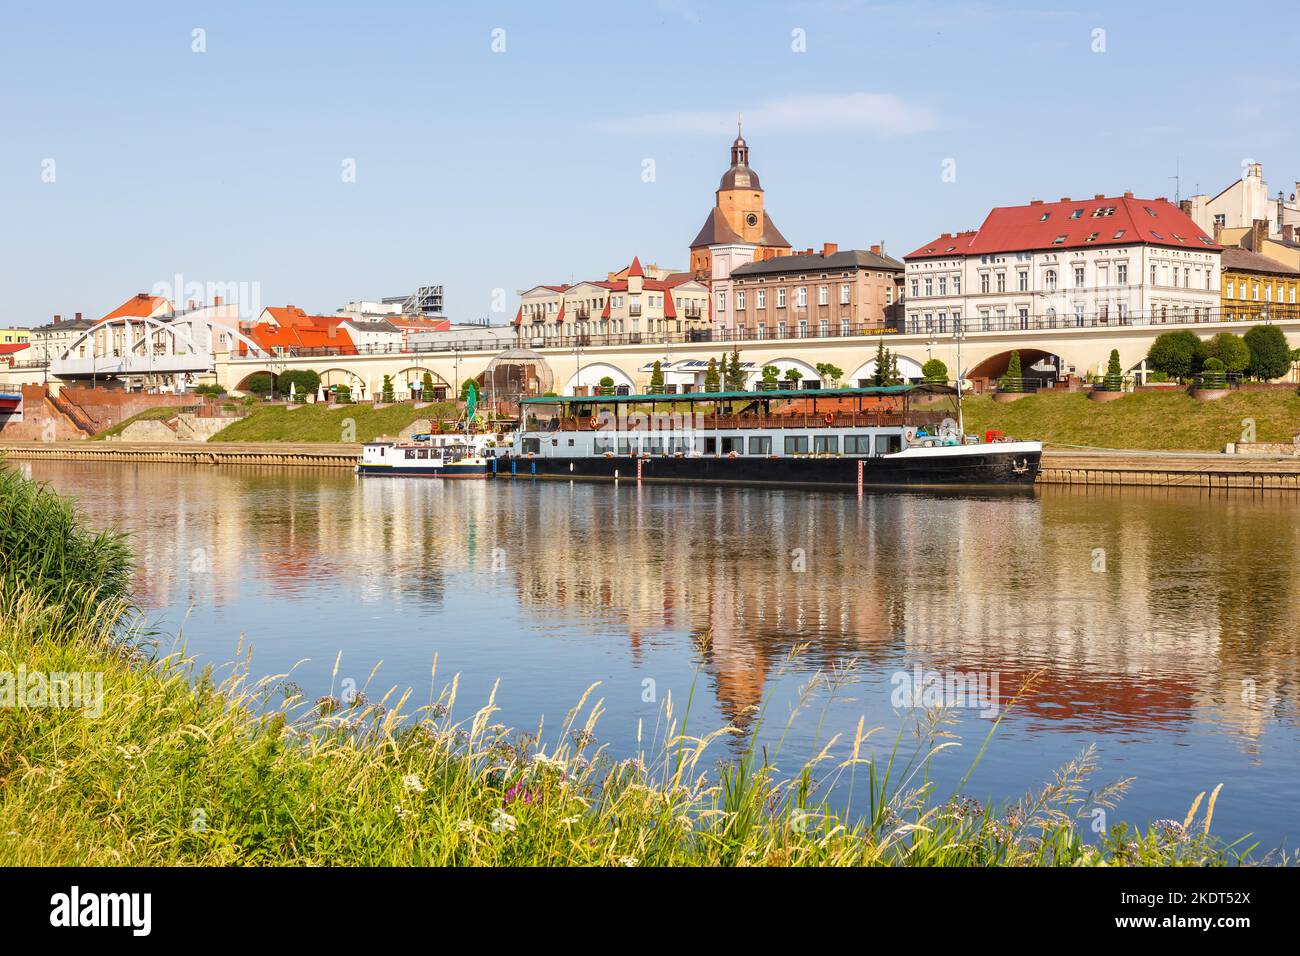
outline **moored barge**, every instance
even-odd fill
[[[902,487],[1032,485],[1040,465],[1042,443],[963,434],[959,392],[952,387],[933,383],[874,387],[609,396],[541,397],[521,401],[521,421],[510,456],[491,464],[492,473],[528,477],[824,487]]]

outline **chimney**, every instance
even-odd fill
[[[1158,203],[1168,203],[1168,198],[1164,196],[1160,196],[1162,197],[1157,197],[1154,201]]]
[[[221,306],[223,303],[223,296],[215,296],[213,300],[213,306]]]
[[[881,255],[881,246],[873,244],[869,247],[871,252],[876,255]]]
[[[1070,197],[1066,196],[1060,199],[1061,204],[1062,203],[1068,203],[1072,201]]]
[[[1269,233],[1268,223],[1267,220],[1257,219],[1252,222],[1251,232],[1252,236],[1252,251],[1261,252]]]
[[[1102,200],[1106,198],[1103,194],[1094,194],[1094,200]]]
[[[75,315],[75,322],[82,322],[82,313],[78,311]]]
[[[1042,205],[1044,200],[1039,199],[1031,199],[1030,204],[1031,206]]]
[[[327,337],[330,339],[335,339],[337,335],[337,324],[329,324],[326,329],[327,333]]]
[[[1135,194],[1131,191],[1125,191],[1122,196],[1126,199],[1133,199]]]
[[[838,245],[835,243],[823,243],[822,257],[828,257],[838,252]]]
[[[53,317],[54,324],[58,324],[61,323],[61,315],[56,313]]]

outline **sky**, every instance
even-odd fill
[[[242,2],[28,3],[0,2],[0,326],[41,324],[57,313],[99,317],[137,291],[171,291],[178,300],[199,286],[241,290],[244,307],[291,304],[327,314],[350,300],[405,294],[420,285],[443,284],[450,318],[504,323],[514,317],[518,289],[603,276],[633,259],[684,269],[689,245],[710,210],[740,115],[772,220],[795,247],[884,247],[898,257],[946,231],[977,227],[992,206],[1132,190],[1144,198],[1219,192],[1252,160],[1261,162],[1271,191],[1295,191],[1299,132],[1292,120],[1299,82],[1257,57],[1224,58],[1242,35],[1284,34],[1293,18],[1288,4],[1185,3],[907,2],[714,3],[701,0],[623,0],[601,3],[248,3]]]

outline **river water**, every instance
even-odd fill
[[[1300,498],[1176,491],[1044,489],[1011,495],[852,494],[549,482],[460,482],[419,479],[360,479],[340,471],[38,462],[13,465],[77,498],[92,524],[130,531],[140,561],[139,596],[166,635],[182,630],[187,652],[219,665],[233,660],[242,637],[256,674],[286,672],[310,698],[356,684],[374,701],[395,685],[423,704],[437,686],[459,674],[458,714],[468,717],[497,688],[498,721],[521,729],[555,726],[593,682],[606,710],[595,735],[616,757],[635,753],[638,722],[648,738],[667,693],[681,704],[694,686],[690,731],[705,732],[728,723],[751,732],[765,703],[759,734],[779,768],[791,774],[837,733],[842,758],[860,720],[880,730],[863,749],[880,757],[921,716],[904,691],[947,679],[951,728],[963,745],[936,758],[934,778],[943,797],[957,788],[997,713],[1004,718],[963,792],[982,800],[1016,799],[1093,744],[1100,762],[1092,785],[1136,777],[1114,815],[1136,822],[1183,817],[1196,793],[1222,783],[1214,832],[1231,839],[1250,833],[1263,849],[1292,845],[1300,834],[1300,721],[1297,714]],[[716,744],[720,760],[743,745],[735,736]]]

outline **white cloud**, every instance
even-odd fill
[[[830,133],[863,132],[880,136],[900,136],[937,129],[939,122],[937,115],[927,108],[906,103],[892,93],[855,92],[843,94],[818,94],[794,95],[768,101],[743,113],[744,130],[765,133]],[[736,113],[706,110],[649,114],[602,122],[599,126],[607,132],[623,135],[668,133],[713,135],[736,127]]]

